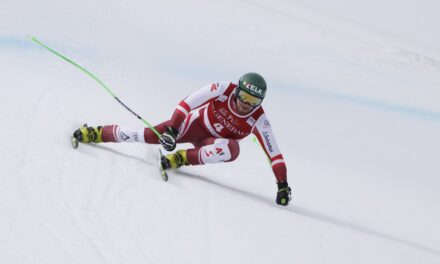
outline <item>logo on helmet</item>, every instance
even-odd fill
[[[263,92],[261,88],[259,88],[256,86],[250,83],[244,82],[243,81],[244,86],[252,91],[253,91],[261,95],[261,96],[263,95],[262,92]]]

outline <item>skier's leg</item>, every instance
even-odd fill
[[[129,143],[136,142],[152,144],[159,144],[158,137],[150,128],[146,128],[142,127],[138,128],[131,128],[123,126],[115,125],[111,125],[107,126],[102,126],[102,142],[125,142]],[[165,132],[165,126],[168,125],[169,121],[166,121],[154,127],[157,131],[161,134]]]
[[[209,132],[207,132],[202,119],[198,112],[196,112],[189,115],[180,129],[179,137],[177,139],[177,143],[189,143],[193,144],[195,148],[180,150],[174,153],[166,155],[163,160],[163,167],[167,169],[171,168],[175,169],[183,165],[196,165],[208,163],[228,162],[236,159],[239,154],[239,145],[236,140],[228,139],[221,139],[213,137]]]
[[[138,128],[133,128],[116,125],[107,125],[101,126],[94,127],[84,126],[78,129],[74,133],[74,137],[78,139],[78,141],[85,143],[95,143],[116,142],[114,143],[124,142],[128,143],[137,142],[152,144],[159,144],[159,137],[149,128],[140,127]],[[171,119],[153,127],[158,131],[159,134],[163,134],[166,130],[165,126],[171,126]],[[182,129],[187,129],[183,133],[186,133],[189,126],[195,119],[188,118],[182,126]],[[177,141],[178,143],[189,142],[193,139],[193,136],[184,138],[179,137]],[[199,131],[196,135],[196,138],[205,137],[203,131]],[[200,127],[197,125],[198,131]]]
[[[134,142],[138,142],[152,144],[159,144],[159,137],[149,128],[133,128],[116,125],[105,125],[107,126],[89,127],[85,126],[76,130],[74,133],[75,138],[84,143],[119,142],[125,142],[129,143]],[[188,142],[199,141],[209,136],[203,128],[203,126],[199,117],[200,112],[190,113],[179,129],[179,135],[177,139],[177,143],[184,143]],[[166,130],[165,126],[171,126],[171,119],[153,127],[158,131],[159,134],[163,134]]]
[[[199,146],[193,149],[188,149],[186,152],[187,159],[189,164],[194,165],[198,165],[202,164],[211,163],[230,162],[235,160],[239,156],[240,150],[238,141],[232,139],[214,138],[209,138],[204,141],[205,145]]]
[[[149,128],[134,128],[124,127],[116,125],[111,125],[107,126],[102,126],[102,142],[139,142],[151,144],[159,144],[159,139],[155,133]],[[199,113],[191,113],[186,119],[183,123],[180,129],[178,138],[177,139],[177,143],[186,143],[205,138],[208,136],[199,123]],[[165,126],[170,126],[172,120],[168,120],[154,127],[159,133],[159,134],[163,134],[166,130]]]
[[[183,150],[179,150],[173,153],[167,155],[162,158],[162,164],[163,168],[168,169],[176,169],[184,165],[198,165],[210,163],[230,162],[234,160],[238,157],[240,150],[238,141],[232,139],[214,138],[208,138],[203,141],[207,145],[194,144],[198,146],[192,149]]]

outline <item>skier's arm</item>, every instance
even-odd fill
[[[269,122],[264,113],[257,121],[252,131],[257,137],[271,163],[272,169],[274,173],[277,180],[278,191],[277,192],[276,203],[284,206],[288,205],[291,198],[291,189],[288,184],[287,179],[287,169],[282,155],[279,149],[274,136]]]
[[[257,121],[252,131],[253,135],[254,133],[262,146],[267,156],[270,160],[271,166],[277,180],[277,182],[287,182],[287,169],[284,161],[283,156],[277,144],[275,137],[273,133],[269,121],[264,113]]]
[[[207,103],[212,99],[220,96],[229,85],[229,82],[216,82],[205,86],[191,94],[182,100],[177,106],[173,114],[171,119],[170,124],[173,128],[178,129],[182,123],[191,111],[192,110],[197,108]]]

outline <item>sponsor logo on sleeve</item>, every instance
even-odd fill
[[[268,128],[271,127],[271,126],[268,120],[265,120],[263,123],[264,128]]]
[[[266,130],[265,132],[264,130],[263,135],[264,138],[269,151],[271,154],[274,151],[271,143],[269,134]]]
[[[217,91],[219,86],[219,83],[213,83],[211,86],[211,92]]]

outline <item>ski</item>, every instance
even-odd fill
[[[73,148],[76,149],[78,148],[79,144],[79,142],[77,138],[75,138],[73,134],[70,135],[71,139],[71,143]]]
[[[168,181],[168,175],[164,168],[163,169],[162,163],[162,161],[161,163],[163,157],[165,157],[162,153],[161,149],[159,149],[158,167],[161,174],[162,178],[164,181]]]

